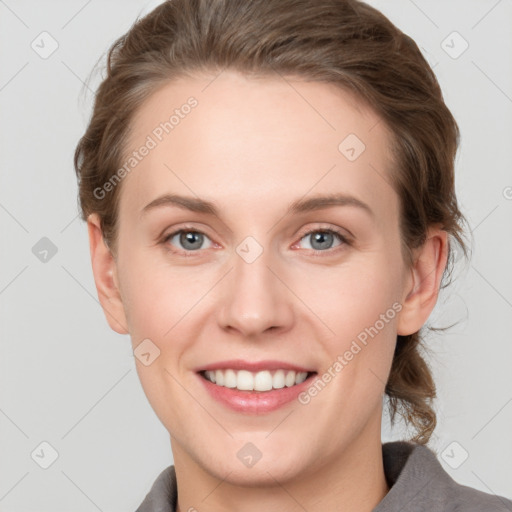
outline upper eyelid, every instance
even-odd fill
[[[346,238],[351,237],[348,233],[345,235],[339,231],[343,230],[343,228],[337,228],[329,226],[316,226],[318,227],[306,228],[303,232],[301,229],[301,238],[310,233],[320,231],[330,231],[335,233]],[[162,235],[163,238],[167,238],[181,232],[196,232],[208,236],[210,235],[200,228],[196,228],[191,226],[184,226],[179,228],[178,228],[171,231],[167,234]]]

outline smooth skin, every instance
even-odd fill
[[[219,75],[180,78],[164,85],[147,100],[133,121],[128,148],[136,151],[160,123],[193,96],[199,104],[121,181],[117,254],[113,255],[103,239],[97,214],[90,214],[88,226],[93,271],[99,299],[112,330],[131,336],[133,349],[148,337],[161,353],[148,367],[135,358],[139,378],[150,404],[170,434],[178,485],[178,510],[219,511],[371,511],[389,491],[383,470],[381,432],[383,398],[397,337],[419,331],[435,306],[447,257],[447,232],[433,225],[423,246],[415,251],[414,267],[406,268],[400,249],[398,196],[388,183],[393,164],[388,150],[389,132],[378,116],[349,94],[329,84],[275,76],[254,79],[226,69]],[[306,406],[296,401],[268,414],[245,414],[233,411],[210,397],[194,369],[210,363],[237,358],[249,361],[280,360],[325,372],[364,329],[373,325],[396,301],[402,308]],[[338,206],[287,215],[287,208],[293,201],[332,193],[349,194],[368,204],[374,215],[356,206]],[[145,206],[161,195],[173,193],[211,201],[219,209],[219,216],[167,205],[141,212]],[[337,147],[350,134],[354,134],[367,146],[357,159],[350,161]],[[236,249],[250,235],[264,251],[249,264]],[[242,464],[236,453],[250,441],[263,455],[252,468]],[[170,234],[186,227],[204,235],[191,245]],[[315,244],[315,232],[337,229],[350,243],[333,236]]]

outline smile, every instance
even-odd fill
[[[258,391],[262,392],[294,386],[303,383],[308,377],[308,372],[299,372],[292,370],[279,369],[270,371],[266,370],[255,372],[251,372],[246,370],[224,369],[202,371],[201,374],[205,379],[218,386],[235,389],[242,391]]]
[[[260,415],[269,413],[295,403],[298,395],[310,386],[318,374],[310,365],[304,366],[281,360],[266,360],[254,361],[239,359],[212,362],[195,368],[194,370],[208,396],[225,408],[239,413]]]

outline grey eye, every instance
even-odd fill
[[[203,242],[208,239],[203,233],[196,231],[189,231],[181,230],[169,235],[167,240],[174,245],[177,243],[172,241],[178,237],[177,247],[187,251],[195,251],[202,248]]]
[[[333,247],[333,242],[337,237],[341,242],[342,240],[340,235],[332,231],[328,230],[318,230],[307,233],[301,240],[311,240],[310,247],[305,247],[315,250],[323,251],[321,250],[329,249]]]

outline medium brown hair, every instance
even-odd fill
[[[108,53],[107,73],[96,94],[92,118],[75,151],[74,163],[79,182],[79,200],[83,220],[92,212],[99,213],[104,240],[115,255],[118,203],[122,182],[101,199],[94,192],[111,179],[122,164],[131,121],[143,102],[165,83],[182,76],[204,73],[215,74],[227,68],[247,74],[292,76],[314,81],[331,83],[354,94],[380,116],[392,135],[391,148],[395,163],[388,179],[399,197],[402,252],[407,266],[413,263],[413,249],[421,246],[426,240],[427,227],[439,224],[450,236],[449,260],[443,276],[443,284],[451,272],[455,259],[452,242],[458,246],[455,254],[468,256],[463,227],[466,222],[458,207],[454,188],[454,163],[460,137],[457,123],[444,102],[440,87],[432,70],[413,40],[397,28],[378,10],[358,0],[168,0],[134,23],[130,30],[113,44]],[[413,334],[398,337],[391,370],[385,389],[393,425],[397,411],[417,432],[413,440],[426,445],[436,425],[436,415],[431,405],[437,393],[430,369],[423,355],[423,329]]]

